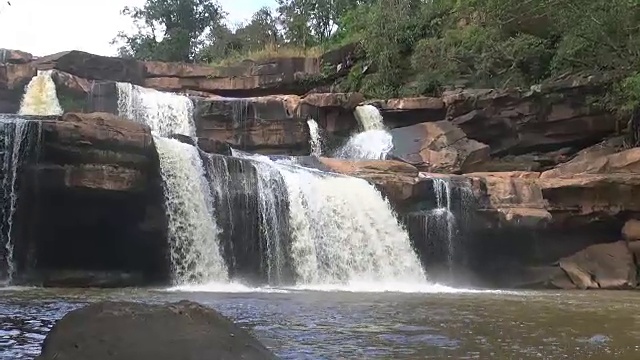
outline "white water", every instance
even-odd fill
[[[309,128],[310,136],[310,141],[311,155],[316,156],[322,156],[322,140],[320,130],[318,125],[315,120],[310,118],[307,122]]]
[[[337,151],[335,156],[339,158],[350,159],[370,159],[374,160],[385,159],[387,155],[393,148],[393,141],[392,136],[389,131],[385,128],[382,116],[377,108],[372,105],[362,105],[355,108],[354,115],[363,129],[363,132],[353,135],[344,146]]]
[[[18,114],[23,115],[61,115],[63,110],[57,97],[56,88],[55,84],[51,76],[52,70],[46,71],[38,71],[38,74],[32,78],[26,88],[23,96]]]
[[[196,130],[193,115],[194,106],[192,101],[186,96],[149,89],[126,83],[117,83],[119,115],[147,125],[151,128],[159,157],[169,229],[168,234],[170,245],[174,282],[182,285],[207,283],[212,281],[221,282],[228,282],[228,268],[221,253],[219,235],[214,212],[212,195],[198,150],[193,146],[165,137],[174,134],[195,136]]]
[[[163,183],[165,202],[167,209],[171,259],[173,267],[174,281],[178,284],[194,284],[215,281],[228,281],[228,272],[226,264],[220,252],[217,226],[211,210],[212,203],[209,188],[198,151],[195,147],[183,143],[178,140],[156,137],[155,141],[160,159],[160,167]]]
[[[28,144],[28,126],[29,122],[18,117],[5,117],[0,114],[0,125],[3,129],[2,150],[2,217],[0,225],[3,229],[0,233],[1,239],[5,249],[5,257],[7,276],[7,280],[10,284],[15,272],[15,267],[13,259],[14,242],[12,237],[13,225],[13,217],[15,213],[18,197],[17,186],[18,170],[21,159]]]
[[[252,156],[257,160],[277,169],[284,178],[289,198],[289,224],[292,237],[291,256],[298,285],[344,285],[352,283],[389,284],[399,283],[419,285],[427,284],[426,277],[406,232],[398,222],[389,204],[373,186],[362,179],[325,173],[297,166],[275,163],[263,156]]]
[[[118,99],[118,111],[119,115],[138,122],[146,124],[150,127],[154,134],[161,136],[168,136],[172,134],[180,134],[190,136],[195,136],[196,130],[193,116],[194,106],[193,102],[186,96],[177,94],[159,91],[138,86],[128,83],[117,83]]]

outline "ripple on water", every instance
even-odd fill
[[[33,290],[0,291],[0,359],[31,360],[39,351],[40,343],[55,321],[71,310],[91,301],[118,299],[152,302],[176,301],[190,299],[215,308],[241,325],[252,330],[264,343],[284,359],[362,359],[366,358],[423,359],[489,359],[493,358],[542,359],[605,359],[636,360],[638,351],[636,322],[640,307],[640,293],[613,295],[590,293],[564,293],[559,296],[552,293],[390,293],[386,292],[370,293],[291,290],[284,292],[257,292],[253,291],[219,292],[156,291],[142,290]]]

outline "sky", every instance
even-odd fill
[[[116,52],[116,47],[109,44],[119,31],[133,31],[131,20],[119,14],[123,6],[141,6],[146,0],[10,0],[11,6],[6,5],[7,0],[0,0],[0,48],[23,50],[37,56],[42,56],[68,50],[80,50],[100,55],[113,56]],[[264,6],[275,6],[275,0],[218,0],[222,7],[228,14],[228,22],[233,23],[248,20],[255,11]]]

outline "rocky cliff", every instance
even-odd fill
[[[429,235],[429,212],[437,206],[435,196],[443,181],[452,188],[449,203],[459,215],[455,235],[458,258],[454,259],[475,284],[510,287],[611,288],[636,287],[637,223],[640,215],[640,149],[627,147],[624,140],[626,123],[596,106],[594,99],[605,92],[609,80],[596,76],[574,77],[522,90],[460,89],[447,92],[440,98],[421,98],[366,100],[359,94],[309,92],[316,86],[310,79],[319,74],[324,59],[279,59],[262,63],[246,62],[235,67],[219,68],[200,65],[159,63],[105,57],[73,51],[35,59],[22,52],[8,51],[0,68],[0,113],[17,113],[25,86],[39,70],[50,70],[65,115],[58,117],[37,118],[40,150],[22,169],[21,187],[25,189],[16,212],[17,236],[23,240],[16,247],[15,255],[19,269],[36,269],[31,274],[50,284],[73,283],[73,269],[90,270],[100,274],[119,273],[113,283],[144,283],[168,280],[166,230],[156,153],[149,127],[118,117],[118,81],[158,90],[188,94],[194,104],[197,142],[202,150],[229,155],[229,147],[264,154],[309,155],[311,134],[306,120],[315,119],[324,135],[327,154],[360,127],[352,111],[360,104],[377,106],[393,138],[392,160],[357,161],[322,158],[312,166],[367,179],[379,186],[403,219],[428,268],[444,260],[428,252],[441,238]]]

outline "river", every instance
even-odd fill
[[[100,290],[41,289],[37,288],[7,289],[0,291],[0,359],[33,359],[39,352],[40,344],[55,321],[71,310],[93,301],[106,300],[129,300],[149,302],[170,302],[188,299],[213,307],[255,333],[260,340],[284,359],[370,359],[374,358],[399,359],[637,359],[640,348],[640,292],[509,292],[495,291],[483,292],[449,291],[428,293],[356,292],[264,289],[254,290],[237,287],[224,292],[174,291],[144,289]]]

